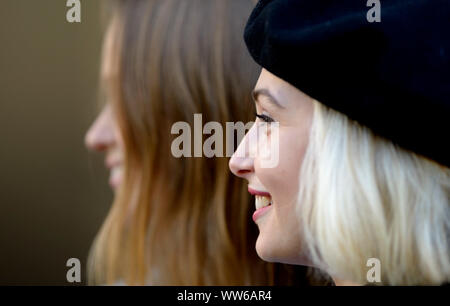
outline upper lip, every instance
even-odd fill
[[[250,187],[248,187],[248,192],[253,195],[263,196],[267,197],[271,197],[270,193],[258,190],[256,190]]]

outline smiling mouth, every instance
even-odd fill
[[[272,203],[272,199],[270,195],[266,196],[267,195],[259,195],[255,194],[255,206],[256,210],[254,212],[252,216],[253,221],[257,224],[257,220],[267,213],[267,212],[271,210]]]
[[[123,171],[122,167],[119,165],[111,168],[110,169],[109,183],[110,185],[113,189],[117,189],[121,183],[122,179],[122,175]]]
[[[256,210],[272,205],[272,201],[271,197],[255,195],[255,204]]]
[[[255,196],[255,205],[256,211],[257,211],[263,208],[268,207],[272,205],[272,198],[270,194],[270,193],[263,191],[256,190],[250,187],[248,187],[248,189],[249,193]]]

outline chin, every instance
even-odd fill
[[[263,260],[267,262],[281,262],[277,260],[278,257],[273,253],[277,253],[273,247],[273,243],[272,245],[269,243],[265,243],[263,239],[261,239],[261,235],[259,235],[258,239],[257,239],[255,248],[256,248],[257,255]]]
[[[309,260],[304,256],[301,255],[301,250],[295,251],[297,250],[283,251],[285,249],[281,246],[277,246],[273,243],[268,242],[261,238],[261,234],[256,241],[256,251],[258,256],[263,260],[267,262],[272,262],[288,264],[294,265],[313,266]]]

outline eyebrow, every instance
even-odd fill
[[[271,103],[280,108],[285,108],[281,104],[270,92],[270,91],[264,88],[260,89],[256,89],[252,91],[252,95],[253,99],[255,102],[258,101],[258,97],[261,95],[266,97]]]

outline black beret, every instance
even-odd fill
[[[380,22],[369,22],[367,16],[372,7],[368,6],[366,0],[260,0],[252,13],[245,29],[244,38],[251,55],[258,64],[313,98],[369,128],[377,134],[390,140],[396,144],[444,165],[450,167],[449,123],[450,117],[450,0],[392,0],[381,1]]]

